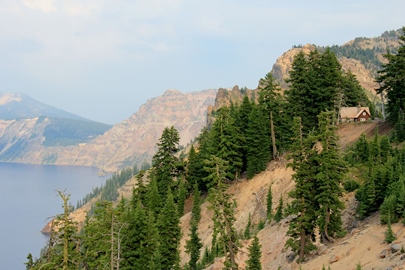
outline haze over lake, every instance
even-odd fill
[[[0,211],[1,215],[0,230],[0,269],[25,269],[25,265],[27,254],[31,252],[34,257],[39,257],[40,250],[46,244],[47,238],[40,231],[46,224],[49,220],[48,218],[63,212],[62,205],[62,200],[57,195],[56,189],[66,190],[66,194],[71,194],[70,199],[70,203],[75,206],[77,201],[81,199],[94,188],[103,184],[107,177],[98,177],[98,169],[89,167],[69,166],[30,165],[26,164],[5,163],[0,163]]]

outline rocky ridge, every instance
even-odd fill
[[[0,122],[0,136],[9,131],[10,136],[18,134],[19,138],[23,141],[33,134],[40,134],[33,139],[26,142],[31,145],[24,154],[12,158],[13,162],[31,163],[38,164],[47,163],[61,165],[95,166],[105,171],[114,171],[150,160],[155,151],[155,146],[164,128],[172,125],[179,131],[181,140],[180,144],[185,145],[195,138],[206,124],[207,106],[213,105],[217,90],[205,90],[197,92],[183,93],[172,89],[167,91],[162,95],[151,99],[141,106],[137,112],[127,119],[116,125],[103,134],[88,142],[73,146],[63,147],[55,146],[45,147],[41,144],[44,139],[40,132],[35,132],[34,129],[38,127],[37,119],[27,119],[19,121]]]
[[[350,71],[355,74],[362,87],[366,89],[370,98],[374,98],[376,94],[375,89],[378,89],[378,84],[374,80],[377,73],[377,70],[381,68],[381,64],[385,62],[385,58],[383,56],[387,51],[394,52],[398,49],[399,45],[398,38],[400,34],[400,30],[382,33],[382,35],[372,38],[357,38],[346,43],[340,46],[332,46],[332,51],[337,50],[336,54],[343,70]],[[279,81],[282,88],[288,89],[288,85],[284,80],[289,77],[289,73],[295,56],[298,52],[302,51],[307,54],[316,49],[321,50],[325,49],[312,44],[306,44],[306,45],[293,48],[284,53],[277,59],[272,68],[271,72],[275,78]],[[368,59],[361,58],[362,54],[355,54],[360,51],[364,54],[368,54]]]

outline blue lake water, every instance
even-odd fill
[[[89,167],[36,165],[9,163],[0,163],[0,269],[9,269],[14,270],[25,269],[26,258],[29,252],[35,257],[39,257],[40,250],[46,243],[47,237],[40,232],[49,220],[48,218],[63,212],[62,205],[62,200],[58,196],[56,190],[65,190],[65,194],[71,194],[70,199],[70,203],[75,206],[77,201],[81,199],[94,188],[103,184],[107,177],[98,177],[98,169]]]

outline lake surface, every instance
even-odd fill
[[[48,238],[40,232],[49,220],[48,218],[63,212],[62,205],[63,201],[57,194],[56,189],[65,190],[65,194],[71,194],[69,202],[75,206],[77,201],[81,199],[94,188],[103,184],[107,177],[98,177],[98,169],[89,167],[67,166],[34,165],[10,163],[0,163],[0,269],[25,269],[26,258],[29,252],[35,257],[39,257],[40,251],[45,245]]]

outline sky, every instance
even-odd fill
[[[185,92],[232,87],[237,85],[255,89],[259,80],[269,72],[278,57],[293,46],[308,43],[324,46],[341,45],[357,37],[375,37],[387,30],[395,30],[405,26],[405,0],[342,0],[338,1],[298,0],[273,1],[269,0],[111,0],[0,0],[0,92],[19,92],[24,93],[39,101],[89,119],[109,124],[116,124],[130,117],[149,99],[161,95],[169,88]]]

